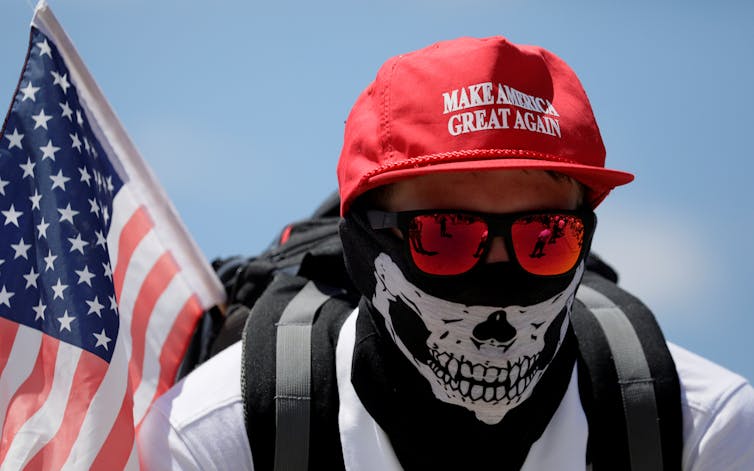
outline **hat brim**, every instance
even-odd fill
[[[436,162],[426,165],[389,169],[369,177],[367,181],[362,182],[363,191],[410,178],[440,172],[460,172],[506,170],[541,170],[552,171],[569,176],[580,182],[588,188],[587,202],[593,209],[601,202],[613,188],[629,183],[634,179],[634,175],[627,172],[599,167],[564,162],[522,158],[508,159],[485,159],[443,162]]]

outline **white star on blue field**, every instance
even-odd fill
[[[504,35],[516,42],[542,45],[561,56],[577,71],[590,98],[608,151],[608,166],[637,174],[635,182],[614,191],[597,210],[599,221],[593,248],[621,274],[621,284],[642,298],[654,310],[669,339],[754,380],[753,346],[754,316],[750,294],[754,277],[754,212],[752,148],[754,61],[753,3],[744,1],[704,2],[561,2],[554,0],[389,0],[378,2],[337,0],[260,2],[224,1],[204,4],[134,1],[51,0],[50,5],[146,160],[152,167],[207,258],[261,251],[287,222],[304,217],[336,187],[335,168],[340,150],[344,121],[355,99],[388,57],[458,36]],[[32,11],[24,0],[4,1],[0,24],[0,108],[8,110],[24,60]],[[31,126],[41,133],[57,119],[76,120],[76,110],[66,103],[35,111]],[[49,183],[59,189],[95,176],[51,173]],[[53,165],[59,144],[45,141],[38,146],[42,161]],[[22,209],[7,204],[0,219],[10,228]],[[22,82],[19,90],[24,101],[34,101],[38,85]],[[0,146],[16,150],[21,138],[9,128]],[[70,145],[83,153],[91,144],[80,135],[70,137]],[[11,254],[22,258],[29,240],[15,240]],[[70,87],[70,76],[50,77],[55,87]],[[21,159],[19,175],[34,173],[32,161]],[[54,220],[79,217],[60,206]],[[83,280],[103,269],[91,266],[77,274]],[[13,303],[10,290],[0,290],[0,303]],[[96,345],[107,345],[109,338],[97,330]],[[107,300],[97,300],[94,313],[104,308]],[[8,183],[0,180],[0,199]],[[27,271],[29,284],[39,274]],[[40,44],[39,54],[51,54]]]

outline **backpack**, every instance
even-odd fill
[[[258,256],[218,259],[212,263],[229,296],[225,316],[216,309],[206,312],[200,321],[179,372],[179,378],[236,341],[244,342],[241,376],[246,427],[256,470],[344,469],[337,424],[338,396],[335,379],[335,345],[341,325],[358,304],[360,296],[346,273],[338,231],[339,199],[335,192],[309,218],[286,226],[276,241]],[[650,310],[638,299],[617,286],[618,274],[597,256],[590,253],[570,320],[578,343],[579,390],[589,426],[587,458],[594,470],[681,470],[682,424],[679,380],[662,332]]]

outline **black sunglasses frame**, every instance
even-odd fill
[[[489,252],[492,241],[496,235],[502,237],[509,257],[520,270],[532,276],[546,278],[561,276],[574,270],[585,257],[588,251],[597,221],[594,212],[588,209],[568,210],[541,210],[498,214],[460,210],[442,209],[427,209],[410,211],[392,212],[377,210],[370,210],[364,211],[369,224],[373,230],[398,229],[402,235],[402,244],[407,257],[418,271],[427,275],[444,278],[464,275],[473,271],[482,264]],[[410,222],[417,216],[445,215],[444,214],[477,218],[483,220],[487,226],[488,234],[487,238],[481,241],[482,249],[478,258],[472,267],[461,273],[445,275],[426,272],[417,266],[411,253],[409,235]],[[515,222],[523,219],[546,217],[550,216],[575,216],[585,225],[580,254],[570,269],[562,273],[550,275],[541,275],[533,273],[525,269],[520,262],[513,246],[512,235],[512,227]]]

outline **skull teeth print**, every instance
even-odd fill
[[[372,305],[384,320],[388,333],[398,348],[428,382],[435,397],[444,402],[462,407],[474,413],[477,419],[488,424],[498,424],[508,412],[530,397],[564,338],[568,327],[568,316],[583,269],[583,261],[566,288],[546,299],[527,304],[471,305],[457,302],[429,294],[411,283],[387,254],[381,253],[374,261],[376,282]]]
[[[481,400],[492,403],[504,400],[513,401],[517,399],[529,385],[538,370],[535,366],[537,364],[538,354],[532,357],[524,357],[515,362],[503,367],[487,366],[472,363],[462,358],[460,360],[447,353],[441,353],[435,350],[430,350],[432,360],[429,361],[429,365],[437,378],[444,383],[445,387],[458,392],[464,397],[474,401]]]

